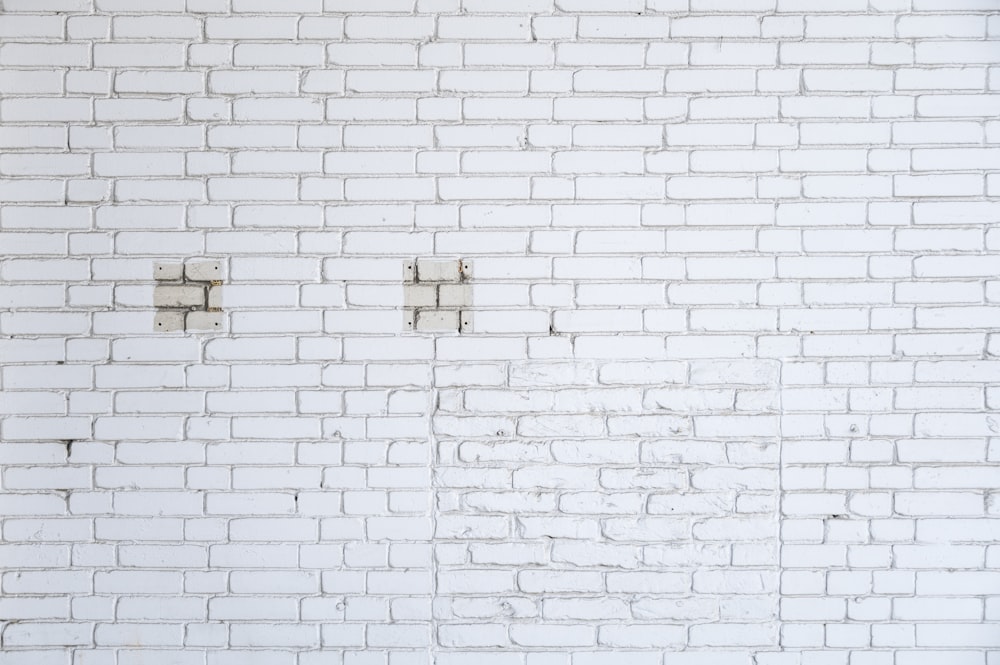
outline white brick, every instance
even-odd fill
[[[997,312],[997,167],[996,20],[989,0],[653,0],[606,4],[593,0],[288,0],[5,0],[1,47],[0,224],[6,252],[0,270],[1,446],[7,627],[3,664],[94,665],[243,664],[318,665],[322,648],[353,664],[619,665],[751,665],[911,665],[941,661],[993,665],[996,514]],[[427,299],[407,313],[404,285],[423,269],[462,261],[472,269],[424,274]],[[178,269],[194,262],[219,264],[221,286],[209,287]],[[170,305],[178,330],[154,333],[157,308]],[[184,333],[183,316],[224,324]],[[432,284],[462,277],[439,295]]]

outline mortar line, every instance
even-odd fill
[[[782,595],[783,555],[782,515],[784,495],[783,476],[784,465],[783,456],[784,430],[783,425],[784,419],[783,398],[783,370],[785,359],[781,357],[778,361],[776,380],[778,417],[777,438],[777,485],[775,495],[776,562],[777,586],[775,597],[775,613],[774,620],[777,632],[773,648],[778,652],[783,652],[781,612]]]
[[[436,385],[436,361],[432,360],[428,363],[430,384],[428,392],[429,406],[427,419],[428,431],[428,440],[431,450],[429,461],[430,467],[430,536],[429,541],[431,578],[430,601],[430,638],[428,648],[429,664],[433,664],[436,660],[435,655],[437,635],[437,608],[436,604],[438,587],[438,562],[436,548],[436,530],[438,514],[438,497],[436,472],[440,462],[439,457],[439,448],[434,429],[434,421],[439,403],[438,389]]]

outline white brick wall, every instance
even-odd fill
[[[1000,72],[1000,2],[987,0],[0,0],[0,466],[0,665],[1000,665]],[[183,282],[178,265],[195,260],[220,261],[223,286],[198,293],[198,320],[222,319],[221,331],[185,332],[181,309],[156,331],[155,265],[176,266],[169,285],[208,290],[208,282]],[[405,289],[419,259],[463,259],[463,273],[437,315],[431,290]]]

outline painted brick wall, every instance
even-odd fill
[[[1000,4],[995,0],[2,0],[0,16],[0,393],[1,665],[1000,665],[1000,152]]]

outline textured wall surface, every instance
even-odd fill
[[[2,0],[0,16],[0,465],[1,665],[1000,665],[1000,114],[999,0]]]

